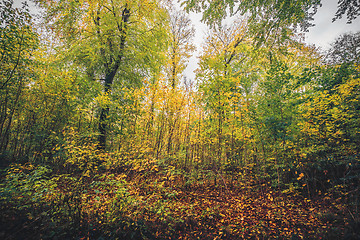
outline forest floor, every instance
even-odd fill
[[[160,211],[154,211],[143,218],[156,238],[165,239],[338,239],[344,237],[345,233],[349,231],[351,220],[346,212],[346,206],[332,198],[320,195],[310,200],[295,193],[284,194],[265,185],[260,186],[248,179],[246,182],[240,181],[228,181],[222,178],[217,185],[213,182],[193,183],[189,185],[179,183],[175,181],[154,181],[160,188],[147,187],[143,188],[135,182],[133,186],[138,197],[149,206],[161,206]]]
[[[308,199],[295,192],[284,194],[265,185],[260,185],[250,179],[229,181],[224,175],[216,182],[199,180],[190,182],[185,177],[165,175],[154,168],[151,174],[145,174],[141,171],[132,171],[128,174],[104,173],[95,178],[83,178],[76,182],[60,176],[54,180],[56,183],[44,203],[34,204],[21,213],[12,206],[2,206],[0,238],[5,239],[63,239],[67,238],[80,239],[340,239],[344,238],[359,239],[358,231],[352,225],[346,206],[332,197],[321,195]],[[77,191],[81,193],[77,199],[73,193]]]

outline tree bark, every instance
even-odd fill
[[[121,20],[123,24],[118,24],[118,29],[121,35],[120,39],[119,52],[117,56],[115,56],[116,59],[110,57],[110,61],[105,61],[104,65],[105,69],[104,91],[107,95],[111,93],[113,81],[121,63],[123,57],[125,45],[127,34],[126,29],[127,31],[127,25],[129,21],[130,15],[130,11],[126,5],[122,13]],[[106,147],[107,135],[107,127],[108,125],[107,120],[109,113],[109,107],[101,107],[100,109],[99,126],[98,124],[99,135],[98,139],[99,143],[99,149],[104,151]],[[110,50],[111,52],[113,49],[111,39],[109,39],[108,42]],[[98,17],[96,24],[100,25]],[[115,11],[112,13],[115,15]],[[105,54],[103,57],[106,58]]]

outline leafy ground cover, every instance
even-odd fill
[[[223,174],[214,175],[197,173],[188,174],[177,172],[171,167],[164,168],[152,163],[140,168],[136,165],[120,173],[109,170],[94,176],[75,176],[50,174],[50,170],[43,167],[36,167],[32,165],[15,165],[6,172],[1,189],[1,228],[0,235],[2,239],[208,239],[339,239],[343,238],[357,239],[359,231],[353,223],[352,218],[342,200],[324,194],[314,197],[310,200],[295,192],[285,194],[264,184],[260,184],[240,173],[236,177]]]

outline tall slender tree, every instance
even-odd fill
[[[58,2],[56,1],[43,1],[39,0],[40,5],[46,8],[47,12],[45,19],[59,37],[65,41],[64,45],[73,57],[75,63],[81,66],[85,67],[87,73],[95,79],[103,82],[103,93],[101,94],[104,99],[111,99],[112,92],[114,81],[120,73],[127,70],[121,69],[121,65],[128,66],[131,58],[140,52],[148,51],[154,56],[157,49],[152,49],[149,43],[160,42],[157,44],[153,44],[152,47],[162,48],[163,45],[158,34],[162,28],[160,22],[165,19],[164,11],[156,0],[138,1],[119,0],[97,1],[76,1],[70,0]],[[105,149],[108,136],[109,126],[108,120],[110,107],[109,104],[102,104],[99,109],[98,126],[99,135],[98,139],[100,148]],[[127,71],[140,71],[146,73],[138,68],[134,68]]]

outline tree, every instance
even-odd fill
[[[0,83],[0,90],[6,88],[6,86],[11,84],[16,78],[17,73],[21,71],[21,67],[23,67],[25,63],[30,61],[31,52],[37,47],[37,37],[32,28],[32,19],[29,13],[28,6],[24,3],[21,8],[13,8],[13,1],[11,0],[1,1],[0,19],[1,33],[1,56],[0,54],[1,65],[0,72],[2,76],[2,79]]]
[[[267,37],[273,35],[280,37],[280,42],[287,38],[287,28],[290,27],[294,29],[300,25],[301,30],[306,31],[313,25],[313,17],[316,13],[318,8],[321,7],[321,0],[297,0],[293,1],[283,0],[262,0],[258,1],[244,0],[240,1],[236,0],[183,0],[182,4],[187,11],[203,12],[203,21],[210,25],[219,24],[228,15],[232,16],[237,15],[248,16],[252,25],[252,31],[257,39],[256,43],[260,43],[266,41]],[[340,0],[338,3],[338,9],[333,20],[340,19],[345,13],[350,24],[360,13],[360,5],[359,0]]]
[[[248,26],[246,20],[239,20],[231,26],[217,26],[212,28],[207,37],[197,72],[198,83],[204,105],[206,106],[206,117],[210,128],[207,128],[208,136],[213,139],[210,144],[216,154],[212,158],[217,159],[212,164],[219,167],[224,157],[224,145],[231,145],[232,151],[234,148],[234,134],[230,132],[231,140],[228,140],[230,124],[227,119],[232,119],[236,121],[234,115],[238,115],[238,111],[239,107],[242,103],[241,92],[241,80],[242,70],[241,65],[245,64],[249,59],[248,48],[250,48],[248,40]],[[226,155],[233,155],[230,150]],[[234,125],[231,130],[234,131]],[[217,142],[215,145],[215,138]]]
[[[280,41],[286,38],[287,28],[300,26],[302,30],[306,30],[313,25],[311,22],[319,6],[321,6],[321,0],[301,0],[291,1],[285,0],[257,1],[245,0],[241,1],[227,0],[218,0],[214,1],[206,0],[184,0],[182,3],[188,11],[192,10],[198,12],[203,11],[203,21],[212,26],[215,24],[220,24],[223,19],[229,14],[230,16],[237,15],[248,16],[251,24],[251,28],[253,33],[256,38],[256,43],[263,42],[267,39],[267,37],[274,34],[281,38]]]
[[[170,28],[170,41],[168,53],[170,60],[169,68],[168,72],[169,76],[168,77],[172,88],[176,87],[182,72],[186,67],[186,63],[188,59],[191,55],[190,54],[195,48],[192,42],[193,37],[194,39],[195,30],[191,23],[190,18],[183,12],[178,11],[170,9],[169,12],[170,22],[169,20]]]
[[[179,81],[181,79],[182,73],[186,67],[188,60],[195,48],[192,42],[195,32],[195,28],[191,25],[191,21],[187,15],[183,12],[170,9],[169,10],[170,37],[168,53],[169,63],[167,72],[171,90],[168,94],[166,113],[168,125],[168,133],[167,152],[169,155],[172,151],[173,137],[180,116],[182,105],[178,106],[173,100],[177,99],[177,94],[182,95],[182,91],[178,91]],[[179,99],[178,103],[184,102],[184,100]]]
[[[34,51],[38,45],[38,39],[37,35],[32,28],[32,19],[29,13],[28,6],[24,3],[21,8],[13,8],[13,0],[5,0],[0,3],[0,42],[1,46],[0,51],[0,124],[0,152],[4,153],[8,148],[10,142],[12,141],[15,116],[22,107],[24,99],[24,91],[32,81],[33,74],[33,67],[34,63],[32,57]]]
[[[69,53],[77,64],[83,67],[88,75],[103,82],[104,91],[101,95],[105,99],[111,99],[114,80],[122,74],[133,72],[135,74],[139,73],[146,74],[145,66],[150,64],[155,60],[151,60],[156,54],[164,46],[159,39],[166,39],[163,34],[161,24],[158,22],[164,20],[164,12],[156,0],[142,1],[113,0],[105,1],[75,1],[71,0],[58,2],[43,1],[39,0],[38,3],[47,9],[46,22],[52,26],[59,37],[65,40],[64,46],[68,49]],[[108,101],[101,101],[107,104],[100,105],[99,121],[98,125],[99,135],[99,147],[105,150],[109,128],[109,114],[110,106]],[[140,67],[136,61],[130,63],[129,61],[135,56],[141,54],[141,58],[136,58],[142,65]],[[131,64],[138,65],[132,69],[126,69]],[[148,52],[151,56],[144,55],[144,52]],[[143,64],[146,60],[150,60],[148,64]]]
[[[333,17],[333,21],[336,21],[337,19],[341,19],[344,14],[346,14],[347,20],[348,20],[347,23],[352,23],[352,21],[356,19],[360,14],[360,1],[358,0],[339,0],[338,3],[338,8],[334,18]]]
[[[327,51],[326,56],[326,60],[331,64],[344,64],[342,63],[360,64],[360,32],[356,32],[358,33],[347,33],[340,36],[331,44],[331,48]]]

